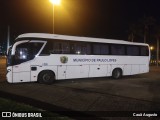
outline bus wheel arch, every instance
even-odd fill
[[[123,72],[121,68],[114,68],[112,72],[112,76],[114,79],[118,79],[122,78],[123,74]]]
[[[52,84],[55,80],[56,76],[54,72],[51,70],[45,70],[41,71],[38,75],[38,82],[41,83],[48,84]]]

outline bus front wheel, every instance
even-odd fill
[[[41,83],[48,84],[52,84],[54,82],[55,78],[55,76],[53,72],[48,70],[44,71],[43,71],[39,74],[38,78],[38,82]]]
[[[113,70],[112,75],[112,76],[114,79],[118,79],[122,77],[122,70],[119,68],[117,68]]]

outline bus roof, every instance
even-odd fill
[[[22,34],[17,37],[15,41],[20,41],[26,39],[24,40],[29,39],[29,40],[32,39],[49,39],[64,40],[79,41],[88,42],[92,42],[107,43],[112,43],[125,44],[140,45],[149,46],[148,44],[142,43],[130,42],[122,40],[107,39],[101,38],[84,37],[75,36],[61,35],[57,34],[41,33],[24,33],[26,34]]]

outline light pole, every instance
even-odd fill
[[[6,54],[10,46],[10,26],[8,26],[7,35],[7,43],[6,52]]]
[[[60,5],[61,4],[61,0],[49,0],[53,5],[53,35],[54,33],[54,6],[56,5]]]

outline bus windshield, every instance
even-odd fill
[[[12,48],[11,46],[8,50],[7,57],[7,66],[11,66],[12,65],[11,63],[12,59],[11,61],[12,56],[11,55]]]
[[[20,64],[27,61],[34,59],[36,55],[37,55],[43,44],[44,43],[30,42],[26,42],[28,43],[24,43],[20,44],[17,46],[16,47],[14,59],[14,63],[13,64],[15,65]]]

